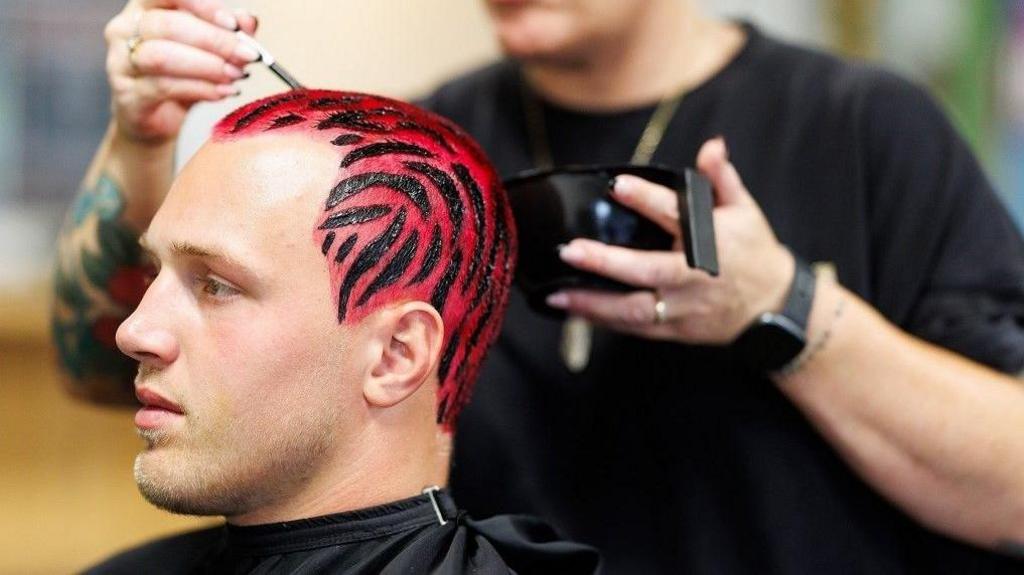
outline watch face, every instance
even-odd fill
[[[767,371],[775,371],[786,365],[802,351],[806,342],[804,330],[786,317],[776,314],[766,313],[761,316],[758,321],[745,332],[737,342],[737,346],[748,363],[756,369]]]

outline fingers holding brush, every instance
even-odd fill
[[[228,9],[221,0],[135,0],[128,5],[135,4],[143,10],[154,9],[165,9],[176,10],[189,13],[200,19],[232,32],[240,29],[240,23],[235,13]]]
[[[133,77],[138,78],[154,76],[166,76],[176,78],[202,80],[219,83],[230,83],[246,77],[246,72],[240,67],[228,62],[214,54],[194,47],[166,40],[148,40],[140,46],[129,64],[134,70]]]
[[[231,12],[218,0],[132,0],[107,25],[105,34],[108,45],[107,72],[112,90],[115,116],[121,134],[140,142],[162,142],[177,136],[189,108],[197,101],[217,100],[239,93],[234,82],[245,77],[244,67],[260,58],[258,51],[238,37],[236,31],[254,31],[257,24],[256,18],[242,11]]]
[[[174,78],[164,76],[140,78],[137,82],[136,89],[142,99],[150,101],[157,101],[172,100],[183,103],[193,103],[203,101],[215,101],[226,97],[238,95],[240,92],[238,88],[230,84],[219,84],[208,81]]]
[[[258,26],[258,19],[246,10],[242,9],[229,10],[221,0],[137,0],[138,7],[144,10],[161,9],[188,13],[221,29],[233,32],[242,31],[250,35],[254,34]]]
[[[155,9],[144,12],[139,27],[140,36],[147,40],[164,40],[198,49],[221,58],[224,62],[239,67],[243,67],[259,59],[259,53],[250,45],[240,39],[236,33],[199,19],[189,13],[173,10]]]

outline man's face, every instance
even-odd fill
[[[585,57],[588,51],[596,45],[604,44],[620,36],[631,27],[650,0],[486,0],[487,8],[495,27],[497,37],[505,53],[516,59],[550,61],[570,64]]]
[[[339,326],[330,292],[327,265],[313,241],[313,228],[336,172],[337,161],[332,152],[301,137],[262,136],[234,142],[206,144],[180,174],[144,237],[145,247],[158,259],[160,269],[139,307],[121,326],[116,337],[120,349],[141,361],[136,389],[145,407],[136,415],[136,424],[149,447],[136,459],[136,479],[144,495],[155,504],[175,512],[237,516],[288,497],[333,457],[342,457],[361,416],[360,365],[347,353],[359,345],[360,326]]]

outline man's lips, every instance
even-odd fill
[[[492,5],[497,8],[506,8],[523,7],[535,3],[534,0],[489,0]]]
[[[183,409],[177,404],[149,388],[144,387],[136,388],[136,397],[144,407],[151,407],[163,409],[181,414],[183,414]]]
[[[137,427],[147,429],[154,429],[167,424],[175,419],[183,416],[184,412],[180,406],[151,389],[139,386],[136,390],[136,397],[143,406],[135,415],[135,423]]]

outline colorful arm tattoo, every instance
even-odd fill
[[[108,176],[102,174],[93,187],[83,189],[75,201],[64,224],[58,244],[58,253],[54,279],[54,302],[51,328],[59,359],[73,394],[104,402],[134,403],[132,382],[136,363],[118,350],[114,337],[118,326],[131,312],[141,299],[146,287],[146,275],[137,233],[120,220],[125,207],[122,192]]]

